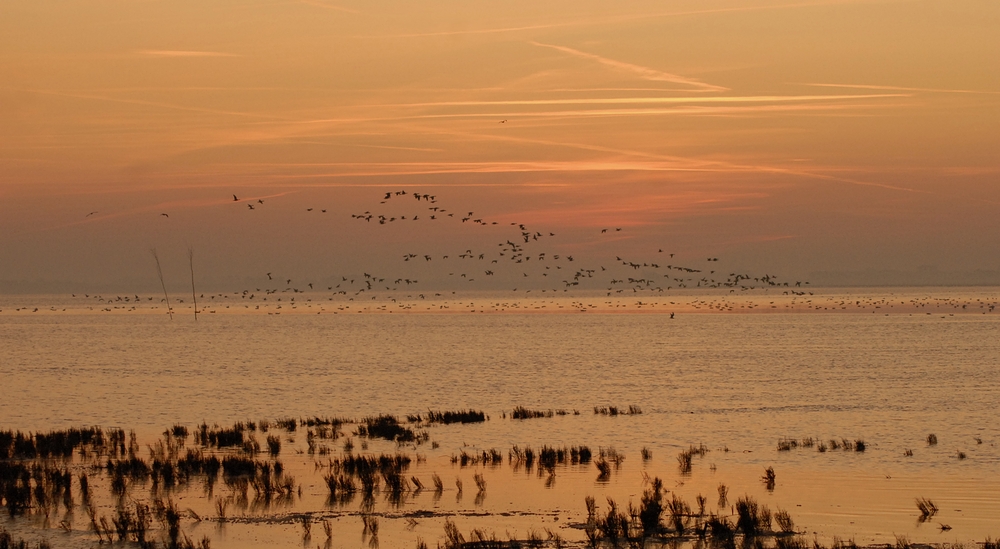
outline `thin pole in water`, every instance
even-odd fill
[[[189,247],[188,249],[190,272],[191,276],[192,296],[194,304],[194,312],[195,320],[197,321],[198,310],[197,305],[197,301],[196,297],[194,276],[193,261],[193,249]]]
[[[167,307],[167,311],[171,321],[172,319],[172,310],[169,303],[169,298],[166,289],[161,267],[155,247],[151,251],[152,254],[156,263],[157,272],[164,294]]]

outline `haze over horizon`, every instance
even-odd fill
[[[476,288],[547,287],[541,273],[507,265],[459,267],[459,253],[496,254],[505,241],[521,242],[522,223],[533,236],[529,254],[575,256],[568,269],[611,267],[620,258],[698,267],[717,256],[720,271],[763,273],[821,284],[1000,284],[1000,22],[1000,5],[989,0],[641,1],[622,6],[591,2],[528,3],[267,1],[70,1],[6,2],[0,10],[0,293],[158,288],[150,249],[157,248],[167,280],[179,288],[186,281],[188,248],[194,249],[199,282],[218,290],[273,277],[315,282],[364,273],[418,280],[426,288],[473,288],[457,274],[476,271]]]

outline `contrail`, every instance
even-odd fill
[[[634,73],[646,80],[657,81],[663,81],[686,85],[701,89],[705,91],[716,92],[728,91],[728,88],[704,83],[700,81],[642,66],[616,60],[562,46],[530,41],[529,43],[541,47],[546,47],[575,56],[594,61],[613,68]]]

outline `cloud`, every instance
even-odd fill
[[[424,107],[447,106],[521,106],[544,105],[575,105],[594,104],[607,105],[630,104],[675,104],[698,103],[773,103],[882,98],[910,97],[910,94],[842,94],[840,95],[794,95],[790,96],[774,95],[751,96],[647,97],[554,99],[477,101],[455,101],[369,105],[373,107]]]
[[[797,2],[755,6],[748,6],[686,10],[593,17],[569,21],[518,26],[414,33],[407,33],[376,36],[384,38],[411,38],[468,35],[493,34],[584,26],[602,26],[651,19],[706,15],[726,14],[753,11],[763,11],[870,3],[884,0],[827,0],[815,2]],[[905,2],[909,0],[897,0]]]
[[[358,10],[352,9],[337,5],[330,4],[325,2],[321,2],[317,0],[299,0],[298,3],[330,10],[340,11],[346,13],[357,14],[361,13]]]
[[[697,90],[708,92],[717,92],[728,91],[728,88],[704,83],[697,80],[673,74],[642,66],[616,60],[562,46],[533,41],[529,42],[535,46],[550,48],[567,54],[586,59],[623,71],[633,73],[643,79],[653,81],[662,81],[691,86]]]
[[[800,85],[816,87],[877,90],[892,91],[926,92],[939,93],[974,94],[1000,95],[1000,91],[990,91],[974,90],[909,87],[878,85],[844,84],[819,83],[804,83]]]

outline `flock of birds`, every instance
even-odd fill
[[[390,274],[369,272],[325,278],[323,285],[316,282],[293,283],[292,278],[275,276],[273,271],[266,273],[267,283],[256,289],[246,289],[238,293],[248,300],[263,299],[278,293],[296,294],[325,288],[335,296],[376,299],[375,293],[442,285],[441,277],[456,281],[449,286],[481,289],[498,287],[504,282],[510,283],[511,291],[551,293],[601,289],[606,295],[652,293],[659,294],[677,289],[728,289],[730,293],[766,288],[780,288],[793,295],[806,295],[805,291],[795,291],[809,282],[786,282],[771,274],[726,273],[716,268],[719,257],[707,257],[701,265],[683,265],[674,260],[675,255],[657,247],[655,255],[664,259],[638,259],[616,255],[614,261],[587,264],[570,254],[558,253],[554,246],[546,245],[557,236],[555,232],[529,227],[527,223],[490,220],[469,210],[454,210],[439,203],[437,194],[400,190],[384,192],[375,208],[350,215],[356,222],[379,226],[403,223],[454,223],[452,234],[458,235],[461,227],[493,227],[499,230],[488,234],[503,234],[492,248],[480,249],[465,247],[453,253],[428,253],[416,250],[402,254],[400,272]],[[245,199],[233,193],[232,203],[245,204],[249,212],[265,204],[264,198]],[[622,233],[623,227],[602,227],[597,236]],[[435,279],[432,283],[421,285],[420,280],[425,275]],[[480,286],[468,286],[478,281],[491,283]],[[429,294],[420,292],[416,297],[423,299]],[[310,207],[305,210],[311,212],[318,209]]]

